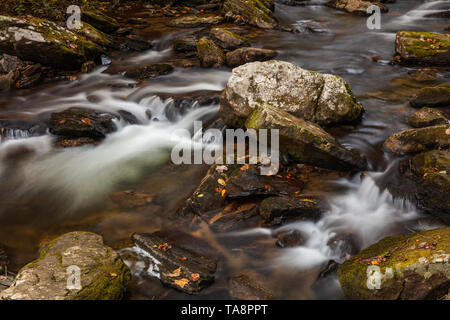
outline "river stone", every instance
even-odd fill
[[[212,28],[210,32],[210,39],[211,39],[224,49],[230,50],[234,50],[240,47],[250,46],[249,41],[245,38],[228,30],[221,28]]]
[[[450,65],[450,35],[446,34],[446,35],[437,33],[425,32],[399,31],[398,30],[395,41],[396,53],[399,57],[400,62],[407,64],[441,65],[446,66]]]
[[[108,16],[98,10],[83,10],[81,17],[81,20],[89,24],[95,28],[106,33],[113,33],[119,29],[120,25],[115,19]]]
[[[197,49],[197,40],[193,37],[182,37],[184,38],[180,38],[174,39],[172,43],[175,51],[184,53],[187,52],[195,52]]]
[[[450,107],[450,83],[448,83],[432,87],[426,87],[421,89],[410,102],[411,106],[416,108],[425,107]]]
[[[273,14],[274,8],[275,8],[273,0],[226,0],[223,4],[223,13],[226,18],[234,21],[235,22],[242,22],[264,29],[272,29],[277,27],[278,23]]]
[[[101,47],[88,40],[82,36],[75,34],[66,29],[59,26],[51,21],[35,18],[24,20],[4,16],[0,16],[0,51],[12,55],[16,55],[23,60],[38,62],[44,65],[67,69],[79,69],[84,62],[95,59],[101,55],[103,51]]]
[[[221,66],[225,64],[225,56],[221,49],[212,41],[204,38],[199,40],[197,47],[197,51],[202,67],[207,68],[213,67],[217,67]]]
[[[343,292],[348,299],[393,300],[415,300],[440,299],[446,295],[450,286],[450,227],[447,227],[428,231],[386,238],[364,250],[342,264],[338,270],[338,276]],[[371,275],[369,268],[377,269],[378,273]],[[372,281],[379,275],[379,281]]]
[[[243,47],[245,48],[240,48],[226,54],[227,65],[232,68],[238,67],[239,66],[250,62],[261,61],[265,61],[273,59],[277,55],[277,51],[268,49],[255,48],[247,47]]]
[[[223,21],[223,17],[219,16],[200,17],[196,16],[192,15],[194,16],[187,16],[176,18],[169,22],[169,26],[181,28],[189,28],[204,27],[221,23]]]
[[[83,22],[81,28],[77,31],[79,34],[83,36],[87,39],[101,46],[109,46],[112,42],[107,38],[106,34],[85,22]]]
[[[237,275],[231,278],[229,283],[230,291],[230,295],[234,298],[240,300],[271,300],[276,299],[271,289],[267,287],[267,278],[260,274],[252,270],[245,270]]]
[[[7,90],[8,90],[14,87],[15,80],[17,79],[17,73],[16,73],[13,71],[12,71],[7,74],[0,75],[0,91]]]
[[[0,60],[0,73],[8,73],[12,71],[16,71],[22,67],[24,63],[18,58],[16,56],[12,56],[7,54],[3,54],[1,59]]]
[[[388,137],[384,143],[384,148],[391,153],[402,155],[409,154],[413,154],[439,148],[439,147],[446,148],[450,146],[450,124],[443,125],[439,125],[415,129],[405,129]]]
[[[158,273],[158,276],[162,283],[183,292],[190,294],[196,294],[213,283],[215,278],[215,274],[217,267],[217,258],[207,257],[201,254],[175,245],[169,239],[158,233],[152,234],[133,234],[132,239],[135,245],[152,257],[152,260],[156,265],[154,272]]]
[[[293,159],[301,163],[332,170],[349,171],[364,171],[367,165],[366,160],[361,157],[358,152],[345,149],[337,140],[317,125],[301,118],[297,118],[290,114],[275,107],[267,105],[254,110],[245,123],[246,129],[268,129],[266,130],[278,129],[280,138],[280,151],[286,153]]]
[[[235,115],[245,119],[257,108],[265,108],[270,105],[282,111],[286,111],[297,117],[323,125],[329,125],[355,121],[360,119],[363,111],[361,104],[356,100],[348,83],[340,77],[329,74],[323,74],[303,69],[288,62],[272,60],[272,61],[249,63],[234,69],[228,83],[223,96],[222,103],[230,107],[233,113],[225,116],[227,117]]]
[[[424,107],[409,117],[408,122],[412,127],[417,128],[425,127],[443,124],[448,124],[449,121],[442,111],[436,109]]]
[[[51,133],[60,136],[71,138],[77,138],[84,137],[96,139],[96,140],[105,138],[107,134],[117,130],[116,126],[112,120],[118,118],[111,114],[89,109],[74,107],[61,112],[53,113],[51,115],[49,127]]]
[[[401,162],[399,166],[400,183],[402,188],[404,185],[407,190],[400,190],[399,195],[404,198],[406,194],[410,200],[420,209],[437,217],[448,224],[450,224],[450,197],[447,196],[450,192],[450,153],[446,150],[435,150],[423,153]],[[394,190],[395,195],[395,189],[388,187]]]
[[[123,262],[118,254],[111,248],[104,245],[102,237],[96,234],[87,232],[71,232],[60,237],[43,246],[40,250],[40,255],[38,259],[28,264],[20,270],[12,286],[0,294],[0,299],[5,300],[117,300],[122,298],[131,277],[129,269]],[[67,269],[71,266],[78,266],[81,270],[81,289],[67,289],[69,275]]]
[[[139,80],[149,79],[169,74],[169,73],[173,72],[174,68],[171,64],[165,63],[155,63],[150,65],[145,66],[139,66],[133,69],[126,72],[125,75],[127,77]]]
[[[375,5],[379,7],[382,13],[385,13],[389,11],[388,7],[378,2],[374,2],[361,0],[331,0],[324,5],[336,9],[345,11],[349,13],[361,15],[371,15],[366,11],[370,6]]]

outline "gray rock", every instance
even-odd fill
[[[436,109],[424,107],[415,113],[408,119],[408,123],[413,127],[418,128],[431,126],[443,124],[448,124],[449,122],[448,118],[444,114],[442,111]]]

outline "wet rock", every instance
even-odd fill
[[[136,25],[145,26],[149,25],[149,22],[142,18],[138,18],[140,17],[136,18],[131,18],[127,20],[127,23]]]
[[[277,240],[276,245],[282,248],[289,247],[295,247],[304,245],[307,239],[305,237],[299,230],[283,230],[276,235]]]
[[[384,148],[388,151],[392,153],[401,155],[417,153],[435,149],[442,147],[445,148],[450,146],[450,124],[414,129],[407,129],[391,135],[384,143]]]
[[[427,107],[450,107],[450,84],[447,83],[433,87],[428,87],[422,88],[410,102],[411,106],[416,108]]]
[[[125,75],[126,77],[141,80],[154,78],[160,76],[166,75],[173,72],[174,68],[171,64],[165,63],[157,63],[145,66],[140,66],[126,72]]]
[[[83,63],[83,64],[81,68],[81,72],[84,73],[89,73],[93,71],[96,67],[96,66],[95,62],[91,61],[90,61]]]
[[[272,29],[278,26],[278,23],[273,14],[274,8],[275,8],[273,0],[251,0],[247,1],[233,0],[226,0],[223,5],[223,13],[226,19],[231,20],[236,23],[240,23],[240,22],[252,25],[264,29]]]
[[[132,237],[133,242],[141,249],[151,256],[156,265],[154,271],[158,276],[162,283],[183,292],[190,294],[196,294],[203,290],[214,282],[214,277],[217,267],[217,259],[204,256],[196,252],[182,248],[171,243],[170,240],[157,233],[152,234],[134,234]]]
[[[51,115],[49,127],[51,133],[60,136],[71,138],[78,138],[83,137],[92,138],[96,140],[105,138],[106,134],[113,132],[117,129],[112,120],[117,118],[114,115],[93,110],[81,108],[71,108],[64,111],[56,113],[52,113]]]
[[[277,55],[276,51],[268,49],[246,47],[244,48],[240,48],[226,54],[227,65],[232,68],[238,67],[239,66],[250,62],[261,61],[265,61],[273,59]]]
[[[68,148],[81,147],[87,145],[99,145],[99,141],[96,140],[92,138],[83,137],[81,138],[67,139],[63,138],[59,138],[55,143],[55,147],[60,148]]]
[[[93,233],[83,232],[71,232],[60,237],[43,246],[40,250],[40,255],[38,259],[28,264],[20,270],[12,286],[0,293],[0,299],[7,300],[114,300],[121,299],[126,291],[126,287],[131,277],[129,269],[114,250],[104,245],[102,237]],[[81,270],[81,289],[67,289],[69,274],[67,270],[71,266],[78,266]]]
[[[43,135],[46,133],[47,127],[44,123],[40,121],[26,120],[18,120],[2,119],[0,122],[0,137],[3,139],[9,139],[24,138]]]
[[[450,65],[450,36],[438,33],[403,31],[398,31],[396,37],[395,45],[396,49],[396,53],[400,62],[407,64],[441,65],[446,66]]]
[[[5,251],[5,250],[0,247],[0,276],[5,274],[6,272],[7,265],[9,264],[9,260],[7,255]]]
[[[98,10],[83,10],[81,20],[89,24],[95,28],[102,31],[106,33],[113,33],[118,30],[120,26],[118,22],[114,19],[106,15]]]
[[[280,138],[280,151],[286,153],[293,159],[298,162],[315,166],[327,169],[342,171],[363,171],[367,165],[366,161],[355,151],[347,150],[335,139],[329,134],[317,125],[300,118],[297,118],[286,112],[271,106],[257,108],[247,119],[245,125],[246,129],[265,129],[269,130],[274,129],[278,129]]]
[[[275,299],[274,295],[271,290],[267,286],[267,279],[263,276],[255,271],[249,270],[245,270],[238,275],[231,278],[229,283],[230,291],[230,295],[234,298],[240,300],[270,300]]]
[[[176,18],[171,21],[170,20],[169,26],[181,28],[189,28],[204,27],[213,25],[217,25],[223,21],[223,18],[220,16],[198,17],[200,16],[184,16],[182,17]]]
[[[260,208],[260,213],[263,218],[266,225],[280,225],[287,221],[310,220],[315,221],[319,219],[323,211],[323,205],[320,207],[318,200],[299,197],[298,198],[278,197],[270,197],[262,201]]]
[[[173,46],[175,51],[184,53],[189,52],[193,52],[197,51],[197,40],[193,37],[186,37],[182,38],[178,38],[173,41]]]
[[[397,191],[389,186],[389,188],[395,195],[399,193],[399,196],[406,197],[416,204],[418,208],[437,217],[448,224],[450,223],[450,199],[448,195],[450,191],[450,154],[447,150],[441,151],[435,150],[413,156],[413,158],[402,161],[399,166],[400,179],[399,183],[404,190]]]
[[[101,46],[105,46],[106,47],[110,45],[111,44],[110,40],[107,37],[102,31],[98,30],[92,26],[85,22],[84,22],[79,30],[77,30],[77,33],[83,36],[87,39]]]
[[[378,2],[374,2],[361,0],[331,0],[324,5],[336,9],[345,11],[349,13],[360,15],[371,15],[367,11],[368,8],[373,5],[377,5],[380,9],[383,14],[389,11],[388,7]]]
[[[152,44],[148,41],[137,35],[128,35],[127,37],[126,35],[126,40],[125,45],[128,49],[136,51],[143,51],[148,50],[152,48]]]
[[[139,124],[139,119],[138,121],[137,117],[130,112],[123,110],[119,110],[118,113],[123,120],[129,124],[135,125],[133,124]]]
[[[52,22],[43,19],[33,18],[26,20],[22,20],[15,18],[0,16],[0,51],[9,54],[16,55],[23,60],[38,62],[44,65],[67,69],[79,69],[84,62],[98,58],[104,50],[101,47],[81,36],[73,33],[66,29],[59,26]]]
[[[20,75],[19,79],[15,85],[16,88],[24,89],[25,88],[29,88],[39,83],[42,77],[42,66],[39,64],[35,64],[31,65],[28,65],[20,70]]]
[[[122,208],[127,209],[131,209],[135,208],[150,205],[153,201],[153,195],[150,194],[144,191],[126,190],[127,191],[122,191],[114,193],[111,199]]]
[[[224,49],[229,50],[234,50],[240,47],[246,47],[250,46],[249,41],[245,38],[226,29],[220,28],[212,28],[210,32],[210,39],[212,40]]]
[[[303,69],[288,62],[271,60],[271,61],[249,63],[234,69],[228,83],[221,103],[230,107],[233,115],[242,118],[246,118],[257,108],[264,108],[269,105],[291,114],[297,117],[323,125],[330,125],[356,121],[360,119],[363,111],[361,104],[356,100],[348,83],[340,77],[329,74],[323,74]]]
[[[221,49],[212,41],[204,38],[203,38],[198,41],[197,47],[197,51],[202,67],[206,68],[217,67],[221,66],[225,64],[225,56]]]
[[[7,90],[8,90],[14,87],[16,77],[16,73],[12,71],[7,74],[1,75],[0,76],[0,91]]]
[[[449,263],[450,251],[450,227],[399,236],[386,238],[369,247],[342,264],[338,270],[338,277],[343,291],[348,299],[361,299],[414,300],[438,299],[447,294],[450,283],[450,267]],[[368,268],[379,268],[379,270],[371,272]]]
[[[428,68],[421,68],[423,69],[412,70],[408,71],[408,74],[416,81],[420,82],[433,81],[437,79],[439,75],[438,74],[435,70]]]
[[[7,54],[3,54],[1,59],[0,60],[0,73],[9,73],[12,71],[16,71],[22,67],[24,63],[18,58],[16,56],[12,56]]]
[[[425,127],[443,124],[448,124],[449,120],[442,111],[436,109],[424,107],[415,113],[410,117],[409,116],[408,122],[412,127],[417,128]]]
[[[344,261],[349,259],[352,256],[358,253],[362,249],[358,243],[357,239],[355,235],[350,233],[340,233],[330,239],[327,244],[331,249],[338,257],[340,261]]]

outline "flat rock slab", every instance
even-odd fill
[[[203,290],[214,282],[214,277],[217,267],[217,259],[204,256],[191,250],[188,250],[171,243],[170,240],[156,233],[154,234],[134,234],[132,237],[134,244],[151,256],[156,266],[155,271],[158,275],[162,283],[183,292],[190,294],[196,294]]]

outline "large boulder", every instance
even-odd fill
[[[440,299],[446,295],[450,286],[450,227],[386,238],[362,251],[341,265],[338,270],[338,277],[344,293],[348,299],[407,300]]]
[[[295,117],[289,113],[273,106],[267,105],[258,108],[252,112],[245,123],[246,129],[265,129],[269,130],[278,129],[280,138],[280,151],[286,153],[293,159],[301,163],[332,170],[349,171],[362,171],[366,169],[367,163],[356,151],[351,151],[346,149],[333,137],[317,125],[313,123],[300,118]]]
[[[441,110],[430,108],[424,107],[409,117],[408,122],[412,127],[418,128],[431,126],[443,124],[448,124],[449,120]]]
[[[66,29],[61,27],[50,21],[36,18],[32,18],[25,20],[4,16],[0,16],[0,51],[8,54],[15,55],[24,60],[38,62],[44,65],[68,69],[79,69],[84,62],[95,59],[100,56],[103,51],[101,47],[88,40],[82,36],[75,34]]]
[[[374,5],[378,6],[383,13],[388,12],[388,8],[380,3],[379,2],[359,0],[331,0],[324,5],[336,9],[345,11],[349,13],[361,15],[371,15],[366,11],[370,6]]]
[[[278,23],[274,17],[273,13],[274,9],[274,0],[226,0],[223,5],[223,12],[226,18],[230,19],[236,22],[241,22],[265,29],[272,29],[278,26]]]
[[[110,17],[106,15],[102,12],[98,10],[83,10],[81,17],[81,20],[89,24],[99,30],[108,33],[112,33],[119,29],[120,25],[115,19]]]
[[[447,34],[443,34],[427,32],[397,31],[396,39],[395,41],[396,53],[402,63],[409,64],[441,65],[446,66],[450,65],[450,36]]]
[[[405,129],[388,137],[384,143],[384,148],[389,152],[400,155],[413,154],[426,151],[441,148],[448,148],[450,145],[450,124],[445,124],[443,125],[439,125],[415,129]]]
[[[221,49],[212,41],[204,38],[203,38],[198,41],[197,48],[197,53],[199,57],[202,67],[207,68],[213,67],[217,67],[221,66],[225,64],[225,56]]]
[[[235,50],[231,52],[228,52],[226,56],[227,64],[229,67],[234,68],[239,66],[250,62],[261,61],[265,61],[273,59],[277,55],[277,51],[268,49],[255,48],[249,47],[240,48]]]
[[[425,107],[450,107],[450,83],[445,83],[447,84],[442,84],[437,86],[431,87],[425,87],[420,90],[419,91],[410,102],[411,106],[416,108]]]
[[[330,125],[356,121],[360,119],[364,108],[355,98],[349,85],[345,80],[338,76],[309,71],[287,62],[273,60],[273,61],[249,63],[234,69],[228,83],[223,96],[222,103],[231,109],[232,115],[246,119],[255,109],[270,106],[289,113],[296,117],[311,121],[321,125]]]
[[[118,254],[111,248],[104,245],[102,237],[96,234],[85,232],[70,232],[48,243],[41,248],[39,258],[21,269],[11,287],[0,293],[0,299],[7,300],[114,300],[121,299],[126,291],[126,287],[131,277],[129,269],[123,262]],[[74,266],[80,268],[81,289],[69,286],[76,284],[70,281],[71,274],[69,268]]]

